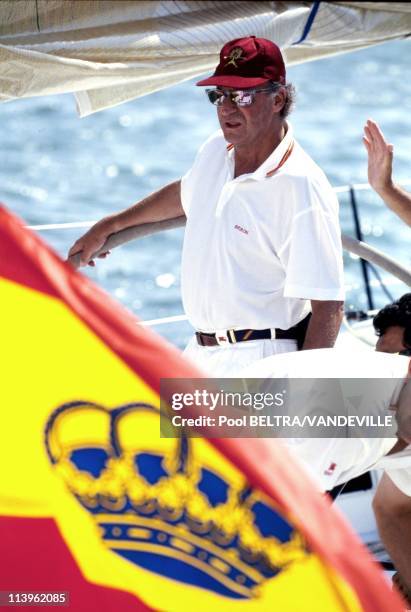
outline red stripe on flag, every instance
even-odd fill
[[[32,232],[25,230],[19,219],[8,212],[5,208],[0,205],[0,276],[44,293],[57,297],[58,293],[51,285],[48,277],[54,266],[53,258],[59,261],[56,255],[50,253],[53,257],[42,258],[41,254],[44,249],[44,244],[40,241],[38,236]]]
[[[1,562],[0,591],[69,592],[69,605],[60,609],[76,612],[90,612],[94,610],[101,612],[149,612],[151,609],[135,596],[127,592],[90,583],[83,576],[62,537],[53,519],[0,517],[0,542],[1,560],[7,559],[6,563]],[[19,610],[33,610],[32,606],[19,606]],[[50,609],[50,606],[36,606],[36,609]]]

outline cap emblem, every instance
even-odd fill
[[[229,61],[225,63],[225,67],[229,66],[231,63],[235,68],[239,68],[238,67],[236,62],[242,57],[243,53],[243,49],[240,47],[236,47],[231,50],[231,51],[228,57]],[[226,55],[224,59],[228,59]]]

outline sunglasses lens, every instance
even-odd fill
[[[252,92],[245,90],[238,90],[234,91],[226,92],[216,89],[207,89],[206,92],[210,102],[214,105],[218,106],[222,105],[226,96],[230,99],[232,103],[238,106],[249,106],[254,102],[255,96],[254,92]]]
[[[234,103],[239,106],[247,106],[253,103],[254,99],[254,94],[246,91],[240,91],[242,90],[236,92],[232,92],[236,95],[232,97]]]
[[[224,98],[224,94],[220,91],[216,90],[206,90],[206,92],[210,102],[215,105],[221,105]]]

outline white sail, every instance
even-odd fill
[[[392,2],[317,2],[215,1],[31,0],[1,0],[0,5],[0,101],[26,97],[72,92],[76,95],[80,115],[84,116],[169,86],[213,70],[218,61],[219,48],[228,40],[253,34],[273,40],[282,48],[288,65],[354,50],[409,35],[411,31],[411,4]]]

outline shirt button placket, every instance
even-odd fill
[[[230,181],[224,185],[217,203],[215,217],[221,217],[223,211],[226,204],[231,197],[234,190],[234,187]]]

